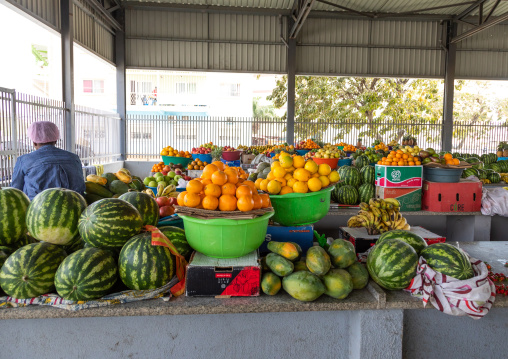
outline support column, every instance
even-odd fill
[[[117,30],[115,36],[116,83],[117,97],[117,112],[120,118],[120,150],[121,156],[120,160],[124,161],[126,158],[126,138],[127,134],[126,127],[126,77],[125,52],[125,32],[121,30]],[[124,9],[120,10],[117,10],[116,17],[117,20],[123,27],[125,23],[124,16]]]
[[[444,92],[443,111],[442,147],[443,151],[452,151],[453,127],[453,112],[454,90],[455,71],[456,59],[456,44],[449,41],[457,34],[457,24],[452,22],[448,22],[447,27],[446,47],[445,72]]]
[[[294,121],[295,115],[295,85],[296,63],[296,39],[292,39],[288,37],[287,56],[287,123],[286,127],[287,131],[286,138],[286,142],[290,145],[294,144],[294,137],[295,125]],[[293,25],[293,22],[291,18],[288,24],[290,30]]]
[[[61,35],[62,69],[62,93],[65,110],[64,123],[64,148],[70,152],[75,153],[75,127],[74,104],[74,90],[73,45],[73,0],[60,0]]]

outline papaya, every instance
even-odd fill
[[[295,261],[299,261],[301,258],[303,252],[302,249],[299,244],[298,244],[294,242],[288,242],[291,243],[296,247],[299,254],[297,258],[297,259],[293,260]]]
[[[86,180],[104,186],[108,185],[107,184],[107,179],[103,177],[91,174],[86,177]]]
[[[110,183],[118,179],[115,174],[111,173],[105,173],[100,176],[107,179],[107,185],[109,188]]]
[[[130,184],[132,181],[132,177],[128,174],[124,172],[120,171],[119,171],[115,174],[118,179],[119,180],[126,184]]]
[[[326,289],[320,278],[308,271],[301,271],[290,274],[282,279],[282,286],[287,293],[294,298],[301,301],[313,301],[320,297],[324,293]]]
[[[122,172],[132,177],[132,176],[129,170],[125,168],[121,168],[118,172]]]
[[[327,295],[337,299],[344,299],[350,294],[353,289],[353,281],[351,276],[346,270],[342,269],[332,269],[321,278],[326,289],[325,292]]]
[[[309,270],[305,262],[306,261],[299,260],[301,261],[296,261],[294,264],[294,272],[303,271],[309,271]]]
[[[86,193],[89,194],[93,194],[106,198],[111,198],[114,194],[105,187],[96,183],[88,181],[85,182]]]
[[[292,273],[294,269],[294,266],[292,262],[277,254],[273,253],[269,253],[266,257],[266,263],[270,270],[277,275],[283,277]]]
[[[132,178],[134,179],[132,181],[129,185],[129,188],[137,191],[141,191],[143,190],[145,186],[142,183],[142,182],[137,179]]]
[[[85,193],[85,196],[84,196],[88,205],[90,205],[95,202],[105,198],[106,197],[103,197],[93,193]]]
[[[114,194],[112,198],[120,198],[121,194]]]
[[[268,295],[276,295],[279,291],[281,288],[281,281],[279,277],[273,273],[269,272],[268,272],[263,275],[261,282],[261,288],[264,293]]]
[[[264,272],[268,272],[270,270],[266,263],[266,256],[260,258],[259,262],[261,266],[261,270]]]
[[[331,261],[329,256],[323,248],[319,246],[313,246],[307,251],[306,258],[306,264],[309,270],[313,273],[319,276],[323,275],[329,271],[331,267]]]
[[[129,190],[129,186],[125,183],[119,180],[115,180],[110,184],[109,189],[115,194],[120,194],[120,195],[128,192]]]
[[[328,252],[331,258],[332,264],[337,268],[345,269],[357,261],[355,249],[352,243],[346,240],[342,239],[336,239],[329,245]]]
[[[355,262],[350,266],[346,269],[351,276],[352,277],[353,285],[353,289],[361,289],[365,287],[368,283],[369,279],[369,274],[367,269],[364,265],[359,262]]]
[[[293,243],[289,242],[282,242],[270,241],[267,246],[268,250],[281,256],[291,261],[293,261],[297,260],[300,255],[298,251],[298,249]]]

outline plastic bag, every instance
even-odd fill
[[[482,206],[481,211],[483,215],[488,215],[492,216],[497,215],[508,217],[508,190],[501,187],[498,187],[489,189],[483,188],[482,197]]]

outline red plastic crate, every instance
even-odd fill
[[[422,189],[423,194],[422,201],[422,210],[436,212],[475,212],[481,210],[482,188],[482,183],[462,180],[457,183],[443,183],[424,181]]]

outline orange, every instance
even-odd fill
[[[315,173],[310,177],[313,178],[317,178],[321,175],[319,173]]]
[[[277,167],[281,167],[281,165],[279,161],[276,161],[272,162],[272,163],[270,167],[272,170]]]
[[[326,187],[330,184],[330,180],[329,177],[325,176],[320,176],[319,179],[320,180],[322,184],[322,188]]]
[[[310,179],[311,175],[311,173],[307,170],[303,168],[299,168],[297,169],[296,169],[293,175],[294,178],[299,181],[307,181]]]
[[[184,198],[184,205],[187,207],[197,207],[201,202],[201,197],[196,193],[187,193]]]
[[[253,196],[247,195],[245,196],[241,196],[237,201],[237,206],[239,210],[244,212],[251,211],[254,207],[254,201],[252,197]]]
[[[305,165],[305,161],[304,157],[300,156],[295,156],[293,159],[293,167],[298,168],[303,168]]]
[[[235,169],[229,168],[225,170],[224,171],[224,172],[227,176],[227,180],[229,183],[236,184],[238,181],[239,180],[238,173]]]
[[[254,205],[253,209],[256,210],[262,208],[262,200],[259,194],[255,193],[252,196],[253,202],[254,200]]]
[[[243,196],[249,195],[250,196],[253,194],[252,190],[249,186],[245,185],[240,185],[236,190],[236,197],[239,198]]]
[[[283,178],[276,178],[275,180],[281,183],[281,186],[285,186],[287,185],[287,181]]]
[[[274,180],[276,178],[273,173],[273,170],[269,172],[267,176],[267,179],[270,180]]]
[[[217,171],[219,170],[217,166],[213,164],[210,164],[204,167],[203,172],[201,176],[202,178],[211,179],[212,174]]]
[[[291,187],[287,186],[283,186],[280,192],[279,191],[279,195],[283,195],[289,193],[293,193],[293,189]]]
[[[330,182],[334,183],[339,181],[340,180],[340,176],[337,171],[333,171],[329,174],[328,178],[330,179]]]
[[[403,161],[399,161],[398,164],[398,166],[404,166],[404,162]]]
[[[284,177],[285,180],[287,181],[293,178],[291,173],[287,173]]]
[[[273,195],[278,195],[282,187],[281,183],[275,180],[273,180],[269,182],[267,188],[269,193]]]
[[[233,184],[228,182],[222,186],[222,194],[225,195],[235,195],[237,187]]]
[[[292,188],[295,182],[296,184],[297,180],[293,178],[289,179],[287,182],[287,186],[291,187]]]
[[[407,154],[403,154],[402,157],[404,159],[408,159],[409,157],[409,155]]]
[[[249,180],[247,180],[243,182],[243,185],[246,185],[250,187],[252,191],[252,193],[253,193],[257,192],[257,188],[255,187],[255,183]]]
[[[267,179],[265,179],[261,181],[260,185],[260,189],[263,191],[267,192],[267,186],[269,182],[269,180]]]
[[[202,178],[201,183],[205,186],[209,184],[212,184],[212,181],[211,180],[206,178],[207,179],[203,179]]]
[[[207,196],[221,197],[221,187],[215,184],[207,184],[204,189],[204,194]]]
[[[288,155],[284,156],[282,156],[279,161],[282,168],[289,168],[293,166],[293,158]]]
[[[223,163],[220,161],[215,161],[211,163],[213,164],[217,167],[219,171],[224,171],[225,167],[224,168],[224,163]]]
[[[448,153],[444,154],[444,159],[447,160],[452,160],[453,158],[452,154]]]
[[[422,165],[421,164],[421,161],[417,161],[414,163],[418,166]]]
[[[255,185],[256,189],[260,190],[260,188],[261,190],[260,185],[263,180],[262,178],[258,178],[257,180],[256,178]]]
[[[307,182],[297,181],[293,186],[293,191],[297,193],[307,193],[308,191],[308,187]]]
[[[310,160],[306,162],[304,168],[312,174],[318,172],[318,165],[312,160]]]
[[[398,159],[402,158],[402,154],[400,153],[398,153],[394,156]]]
[[[459,165],[460,164],[460,160],[456,158],[453,159],[453,164],[455,165]]]
[[[187,193],[188,192],[184,191],[182,193],[181,191],[177,197],[177,202],[179,206],[184,206],[184,198]]]
[[[325,164],[320,164],[318,167],[318,171],[319,175],[326,176],[330,174],[332,170],[330,166],[331,165]]]
[[[260,208],[264,208],[271,207],[271,202],[268,194],[261,194],[259,196],[261,197],[262,203],[262,207]]]
[[[202,205],[204,209],[211,210],[215,210],[217,209],[219,205],[219,201],[217,197],[213,196],[205,196],[202,201]]]
[[[275,177],[276,178],[284,178],[284,177],[286,174],[286,172],[284,168],[282,167],[277,167],[271,170],[271,172]]]
[[[321,190],[322,187],[322,183],[319,178],[312,178],[308,181],[307,186],[308,184],[308,188],[311,192],[315,192]]]
[[[219,198],[219,209],[222,211],[235,211],[237,207],[237,200],[235,196],[229,195],[224,195]]]
[[[199,181],[196,179],[190,180],[187,184],[186,188],[187,192],[192,193],[198,193],[202,191],[203,189],[203,184]]]
[[[228,180],[227,175],[222,171],[217,171],[213,173],[211,179],[213,181],[211,182],[220,186],[224,185]]]

